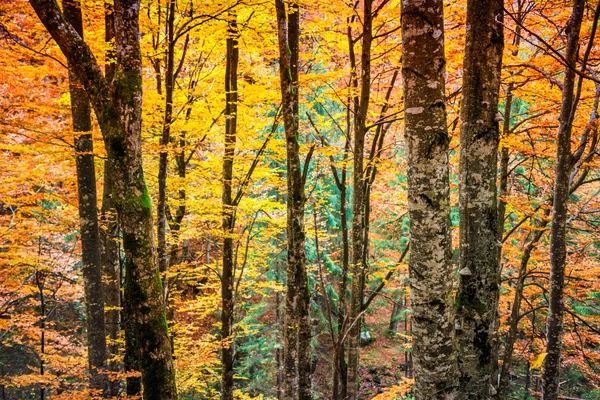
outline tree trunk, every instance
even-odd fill
[[[305,186],[299,155],[298,76],[300,18],[298,5],[292,2],[288,6],[287,13],[284,0],[275,0],[278,29],[280,76],[282,99],[282,111],[286,140],[287,162],[287,279],[286,308],[284,338],[284,399],[311,399],[310,347],[311,331],[309,321],[309,310],[310,296],[306,272],[306,262],[304,220]]]
[[[550,295],[547,325],[546,357],[544,361],[543,373],[542,396],[543,400],[554,400],[558,399],[562,341],[563,321],[563,302],[564,280],[566,261],[566,224],[568,210],[567,206],[569,194],[569,179],[571,167],[571,134],[573,117],[576,105],[574,99],[575,73],[578,52],[579,38],[585,4],[585,0],[574,0],[573,11],[566,30],[567,36],[567,45],[565,53],[565,60],[568,64],[565,68],[558,133],[557,156],[555,167],[554,197],[552,211],[552,220],[550,234],[550,259],[551,263],[550,278]]]
[[[121,328],[121,283],[122,279],[121,272],[121,260],[119,236],[119,227],[116,208],[112,195],[112,184],[108,167],[111,161],[107,159],[104,163],[104,171],[103,194],[101,212],[102,229],[99,230],[101,245],[102,271],[104,276],[103,282],[105,310],[105,319],[107,338],[107,347],[108,369],[115,373],[121,371],[121,362],[112,359],[120,353],[119,341]],[[105,61],[105,75],[107,82],[111,83],[114,76],[115,65],[114,60],[115,55],[114,42],[114,7],[112,2],[105,1],[105,42],[108,46]],[[114,397],[119,396],[121,389],[121,383],[119,379],[109,380],[108,394]]]
[[[445,99],[444,21],[442,0],[425,0],[418,2],[402,0],[402,37],[403,55],[402,72],[404,84],[405,126],[405,138],[408,150],[408,191],[411,239],[411,255],[409,263],[411,303],[413,314],[412,328],[415,384],[412,392],[416,399],[457,399],[458,374],[454,347],[454,320],[452,302],[452,279],[450,221],[448,138]]]
[[[91,113],[87,94],[75,74],[71,65],[69,65],[69,79],[72,120],[75,137],[76,164],[78,191],[78,204],[82,249],[82,261],[87,321],[88,351],[88,363],[90,375],[90,387],[101,391],[107,396],[107,377],[105,373],[107,358],[107,350],[104,311],[104,303],[97,203],[96,178],[94,161]],[[83,27],[80,1],[72,0],[63,0],[63,6],[65,18],[82,38],[83,36]]]
[[[233,252],[234,252],[233,232],[235,224],[235,207],[232,196],[232,183],[236,141],[237,119],[237,72],[239,56],[237,22],[235,13],[229,12],[228,21],[225,87],[226,99],[225,116],[226,120],[225,131],[225,149],[223,159],[223,187],[222,198],[223,218],[222,222],[223,236],[223,265],[221,277],[222,311],[221,317],[222,359],[222,400],[233,400],[233,364],[234,360],[233,331],[233,319],[234,305],[233,292],[234,278],[233,274],[234,268]]]
[[[145,399],[176,399],[175,377],[162,293],[162,285],[157,265],[151,204],[142,169],[141,144],[142,67],[139,43],[139,0],[115,0],[114,24],[117,55],[117,66],[111,88],[105,78],[97,62],[89,48],[77,33],[65,20],[55,1],[29,0],[40,19],[57,43],[73,68],[74,72],[86,89],[97,116],[111,163],[109,169],[113,185],[113,196],[122,226],[126,265],[125,296],[131,308],[131,315],[139,353]]]
[[[125,372],[129,373],[136,372],[140,372],[140,355],[134,330],[134,325],[132,312],[132,308],[127,298],[125,298],[123,302],[124,303],[123,312],[123,326],[125,343],[124,366]],[[142,381],[140,376],[131,376],[126,379],[126,392],[127,396],[139,396],[142,392]]]
[[[167,272],[169,264],[166,235],[167,237],[167,214],[166,212],[168,160],[168,147],[171,141],[171,126],[173,118],[174,68],[175,45],[174,36],[175,10],[176,0],[169,0],[168,4],[166,30],[167,32],[167,44],[165,78],[165,112],[162,135],[160,142],[158,181],[157,226],[157,246],[158,264],[163,284],[163,293],[165,300],[165,309],[167,309]]]
[[[525,286],[525,282],[527,277],[527,266],[532,253],[535,247],[545,232],[544,228],[548,223],[547,219],[543,219],[541,224],[525,246],[521,259],[515,290],[515,296],[512,305],[511,313],[509,321],[509,331],[507,334],[503,359],[502,367],[500,371],[500,383],[498,389],[498,397],[502,399],[502,395],[508,387],[508,379],[512,362],[512,356],[514,347],[517,337],[518,327],[521,317],[520,310],[523,297],[523,290]]]
[[[459,349],[458,357],[460,396],[471,399],[489,399],[496,391],[492,378],[497,374],[497,357],[495,343],[495,328],[498,320],[499,274],[499,258],[497,234],[497,207],[496,200],[497,154],[499,141],[498,104],[503,46],[503,0],[468,0],[467,5],[466,45],[463,66],[463,95],[461,108],[460,165],[460,282],[457,294],[457,319],[463,328],[457,332]]]
[[[352,279],[352,287],[349,317],[348,348],[348,377],[347,400],[354,400],[358,399],[359,385],[359,360],[361,323],[366,267],[368,242],[367,225],[368,191],[365,187],[368,183],[364,170],[364,153],[366,129],[366,122],[370,96],[370,78],[372,30],[372,0],[364,1],[360,78],[360,96],[354,97],[354,144],[353,183],[354,187],[352,207],[352,261],[350,275]],[[351,44],[351,62],[356,65],[353,54]]]

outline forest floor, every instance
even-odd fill
[[[377,306],[365,316],[365,323],[362,331],[369,331],[373,341],[361,348],[360,371],[360,388],[359,393],[360,399],[369,400],[386,389],[399,383],[404,374],[405,361],[408,354],[404,350],[405,340],[402,336],[404,328],[404,322],[400,320],[399,327],[400,334],[395,334],[389,331],[389,324],[392,306]],[[327,334],[320,334],[319,341],[321,346],[319,350],[319,358],[315,375],[315,385],[320,394],[319,398],[330,398],[331,389],[330,385],[331,379],[331,365],[333,352],[330,339]]]

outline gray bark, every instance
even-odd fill
[[[457,311],[457,322],[463,328],[457,331],[458,341],[459,388],[462,397],[473,399],[489,399],[496,390],[493,386],[497,368],[497,356],[495,344],[495,329],[498,321],[499,271],[499,258],[497,234],[497,207],[496,202],[497,152],[499,143],[498,104],[503,46],[503,0],[468,0],[467,6],[466,46],[463,67],[463,95],[461,109],[460,159],[460,283],[456,297]]]
[[[402,0],[402,45],[403,49],[402,74],[404,83],[405,127],[405,138],[408,150],[408,191],[411,239],[411,254],[409,265],[411,297],[414,369],[415,382],[413,392],[416,399],[457,399],[458,372],[454,347],[454,312],[452,304],[452,271],[451,258],[448,135],[445,105],[445,69],[443,0]]]

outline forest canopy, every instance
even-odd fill
[[[598,136],[600,93],[599,0],[369,0],[317,2],[305,0],[10,0],[0,2],[0,399],[10,399],[362,399],[600,399],[600,149]]]

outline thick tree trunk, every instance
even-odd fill
[[[233,319],[234,305],[233,292],[234,278],[233,274],[234,268],[234,262],[233,255],[234,251],[233,232],[235,224],[235,207],[232,196],[232,183],[236,141],[237,119],[237,70],[239,57],[237,23],[235,13],[229,13],[227,44],[225,87],[226,99],[225,116],[226,120],[225,131],[225,150],[223,158],[223,189],[222,196],[223,218],[222,222],[223,236],[223,265],[221,277],[222,310],[221,319],[221,335],[223,344],[222,353],[222,400],[233,400],[233,364],[234,360],[233,331]]]
[[[463,397],[471,399],[489,399],[496,391],[492,378],[496,376],[497,358],[495,343],[495,328],[498,320],[499,268],[497,229],[496,181],[497,177],[497,153],[499,141],[498,107],[503,45],[503,0],[467,0],[466,46],[463,67],[463,95],[461,108],[460,161],[460,282],[457,294],[457,323],[463,328],[457,332],[458,342],[459,389]]]
[[[40,19],[60,47],[89,96],[101,128],[110,162],[109,170],[113,185],[113,196],[122,226],[126,265],[125,296],[131,308],[131,315],[139,353],[145,399],[173,399],[177,397],[171,347],[163,304],[162,285],[157,267],[151,204],[143,174],[141,151],[141,125],[142,83],[138,20],[140,4],[138,0],[115,0],[114,19],[117,66],[111,88],[105,78],[97,62],[89,48],[77,33],[65,20],[55,1],[29,0]]]
[[[403,55],[402,72],[404,84],[405,124],[405,138],[408,150],[408,189],[411,241],[411,255],[409,263],[411,303],[413,314],[412,328],[415,383],[413,393],[416,399],[457,399],[458,373],[454,348],[454,321],[452,301],[452,279],[450,221],[448,138],[445,104],[445,89],[444,24],[442,0],[402,0],[402,37]]]
[[[569,194],[569,179],[571,167],[571,133],[575,104],[574,97],[575,75],[579,43],[579,37],[585,5],[585,0],[574,0],[573,11],[566,29],[567,37],[567,45],[565,53],[565,60],[568,64],[565,68],[558,133],[557,154],[555,169],[554,195],[552,211],[552,221],[550,235],[550,259],[551,263],[550,278],[550,301],[547,322],[547,334],[546,351],[547,355],[544,361],[542,393],[543,400],[558,400],[562,341],[563,321],[564,308],[563,303],[564,282],[566,261],[566,224],[568,210],[567,206]]]
[[[78,189],[78,203],[82,249],[82,261],[87,321],[88,351],[88,360],[90,375],[90,388],[102,390],[103,394],[108,395],[107,378],[105,371],[107,359],[107,351],[104,309],[104,301],[97,204],[96,177],[95,171],[91,117],[91,112],[87,94],[70,65],[69,72],[70,94],[73,129],[75,136],[76,165]],[[64,17],[83,38],[83,27],[80,1],[72,0],[63,0]]]
[[[287,13],[284,0],[275,0],[277,16],[279,48],[280,80],[282,96],[282,111],[286,140],[287,162],[287,251],[287,284],[284,341],[284,399],[311,399],[310,347],[311,331],[309,321],[309,311],[310,295],[307,281],[304,222],[305,184],[299,155],[298,76],[300,19],[298,4],[293,3],[288,4]]]

